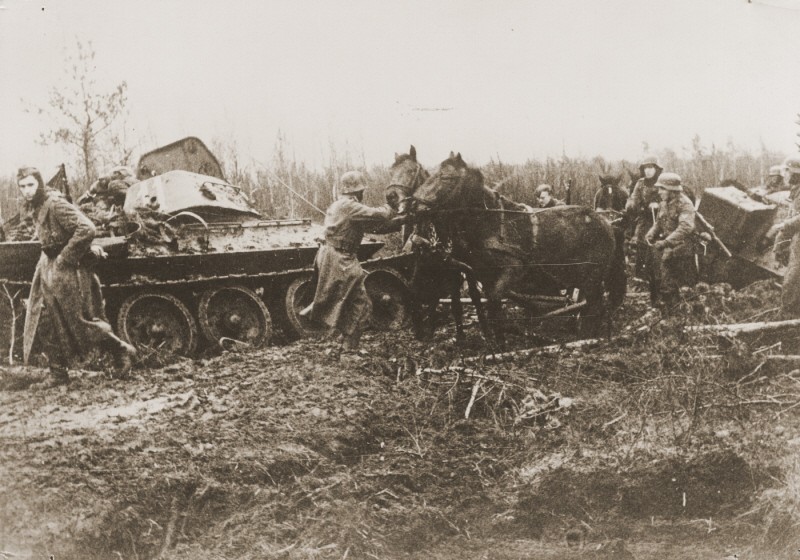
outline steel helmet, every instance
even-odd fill
[[[681,178],[677,173],[665,172],[661,173],[655,185],[660,188],[664,188],[666,190],[676,192],[682,192]]]
[[[787,157],[784,161],[782,165],[783,170],[787,171],[793,174],[800,174],[800,154],[796,154]]]
[[[776,176],[778,177],[782,177],[782,169],[783,171],[782,165],[778,164],[779,165],[772,165],[769,169],[768,177],[772,177]]]
[[[644,167],[650,165],[654,166],[658,172],[663,171],[663,167],[661,166],[657,157],[652,155],[648,155],[643,158],[640,162],[639,166],[640,174],[644,176]]]
[[[129,177],[136,177],[133,171],[130,167],[126,166],[118,166],[113,168],[112,168],[108,174],[108,176],[117,176],[122,178]]]
[[[340,185],[339,190],[341,195],[352,194],[356,194],[362,192],[366,189],[366,182],[362,174],[357,171],[349,171],[340,176]]]

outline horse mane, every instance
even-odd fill
[[[526,211],[527,207],[499,193],[497,190],[486,185],[483,173],[479,169],[468,166],[459,155],[449,157],[440,164],[440,167],[447,165],[461,169],[465,169],[465,180],[471,185],[477,185],[480,190],[483,194],[483,201],[486,206],[496,208],[502,206],[504,209],[516,211]]]

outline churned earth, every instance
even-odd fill
[[[779,291],[766,282],[735,293],[723,286],[701,286],[689,293],[677,319],[646,314],[646,298],[631,296],[615,319],[614,337],[587,348],[562,349],[496,364],[487,359],[465,364],[461,358],[485,354],[486,346],[473,327],[464,346],[456,345],[443,328],[432,343],[419,343],[406,332],[372,333],[365,342],[363,355],[331,361],[326,342],[306,341],[135,370],[132,380],[113,380],[98,372],[81,371],[67,388],[39,388],[43,370],[5,366],[0,383],[0,558],[130,559],[383,558],[485,559],[556,558],[795,558],[800,544],[800,372],[791,364],[766,358],[781,351],[779,336],[732,340],[683,333],[686,324],[769,319]],[[511,349],[542,345],[525,331],[555,333],[561,341],[569,338],[561,324],[533,325],[521,315],[512,315]]]

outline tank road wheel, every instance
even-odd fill
[[[251,290],[242,286],[230,286],[206,290],[201,296],[198,313],[199,326],[204,336],[214,344],[223,346],[222,340],[226,338],[245,343],[253,347],[259,347],[268,344],[273,330],[269,312],[263,301]]]
[[[324,325],[317,325],[298,313],[313,302],[316,287],[313,281],[313,274],[309,273],[294,278],[288,286],[284,299],[284,310],[286,317],[286,322],[291,335],[302,338],[313,338],[323,336],[326,330]]]
[[[145,292],[128,297],[121,305],[117,321],[117,329],[121,336],[130,343],[141,349],[172,354],[189,355],[195,350],[198,336],[196,323],[186,306],[178,299],[170,294],[162,293]]]
[[[365,287],[372,301],[373,309],[371,324],[372,328],[382,331],[402,328],[409,318],[409,289],[403,278],[395,270],[384,268],[369,270],[365,282]]]

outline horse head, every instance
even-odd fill
[[[621,174],[616,176],[612,175],[599,175],[600,185],[604,188],[613,188],[617,186],[621,183],[623,176],[622,172]]]
[[[415,147],[411,145],[408,154],[395,154],[395,160],[390,169],[390,181],[385,190],[385,197],[388,204],[396,211],[402,214],[407,210],[407,203],[419,186],[423,184],[430,175],[417,160]]]
[[[626,169],[628,175],[630,180],[628,190],[631,194],[633,192],[633,188],[641,177],[640,173],[639,173],[638,169],[635,171],[631,171],[630,169]]]
[[[483,183],[483,176],[479,170],[471,168],[464,162],[460,153],[455,154],[451,152],[448,158],[441,163],[437,171],[428,178],[416,191],[413,196],[414,205],[415,209],[420,207],[431,208],[444,208],[453,209],[484,205],[485,190]]]

